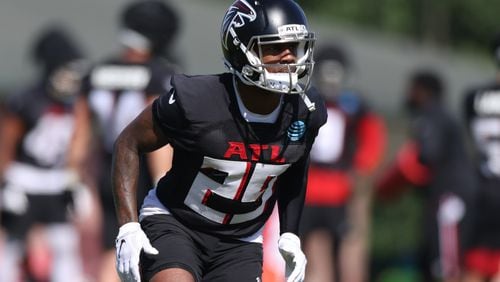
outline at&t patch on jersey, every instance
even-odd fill
[[[301,120],[297,120],[292,123],[288,129],[287,134],[288,134],[288,138],[292,141],[297,141],[301,139],[304,135],[306,131],[306,127],[305,123]]]

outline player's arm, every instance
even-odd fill
[[[74,128],[69,150],[68,155],[68,164],[69,168],[75,170],[81,175],[85,168],[85,163],[88,159],[90,154],[91,132],[91,114],[87,99],[82,95],[78,96],[74,105]]]
[[[160,178],[171,168],[172,159],[173,155],[173,149],[170,145],[166,145],[148,154],[147,160],[150,173],[153,179],[154,183],[157,183]],[[152,104],[152,102],[160,95],[148,95],[148,104]]]
[[[307,174],[309,163],[309,159],[307,155],[298,162],[292,165],[284,174],[280,176],[278,191],[278,206],[280,221],[280,238],[278,242],[279,250],[286,263],[285,275],[288,281],[303,281],[305,276],[305,269],[307,261],[305,256],[302,251],[299,237],[297,236],[298,232],[300,219],[305,199],[307,179]]]
[[[152,105],[148,105],[143,112],[124,129],[117,139],[115,143],[113,155],[112,178],[112,185],[116,211],[119,224],[122,225],[129,222],[138,222],[136,200],[136,195],[139,172],[139,157],[141,154],[153,151],[165,146],[168,142],[166,137],[156,125],[154,121],[153,114]]]
[[[16,149],[25,131],[25,125],[22,119],[15,114],[7,111],[2,114],[0,121],[0,179],[3,179],[3,174],[8,166],[14,158],[15,156]]]
[[[1,114],[0,121],[0,191],[4,189],[9,189],[4,185],[5,172],[11,164],[15,157],[17,147],[21,141],[26,131],[26,126],[24,120],[20,118],[17,114],[13,113],[6,109],[4,113]],[[21,205],[18,200],[16,205],[12,206],[13,201],[7,196],[11,193],[4,193],[0,203],[0,208],[2,205],[9,206],[7,209],[11,209],[14,211],[21,211],[25,209],[25,205]]]
[[[153,114],[153,105],[148,105],[144,111],[124,129],[115,142],[113,155],[112,176],[112,186],[116,212],[120,227],[116,242],[116,247],[117,271],[122,281],[140,281],[139,266],[138,268],[140,253],[143,252],[148,255],[155,255],[159,253],[152,245],[138,222],[136,195],[139,173],[139,158],[141,154],[155,150],[167,144],[166,139],[160,131],[155,125]]]
[[[305,200],[307,179],[307,173],[309,165],[309,161],[308,157],[303,157],[300,161],[294,164],[279,178],[278,203],[280,222],[280,233],[282,234],[288,232],[298,234],[300,219]]]

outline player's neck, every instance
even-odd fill
[[[248,110],[254,113],[264,115],[268,114],[272,112],[278,107],[281,100],[280,95],[272,92],[266,91],[257,87],[253,86],[246,85],[242,83],[237,83],[237,87],[238,91],[237,95],[239,95],[243,103]]]

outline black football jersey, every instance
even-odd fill
[[[86,96],[90,107],[97,120],[103,142],[107,153],[111,154],[114,141],[124,128],[143,110],[147,103],[147,99],[148,95],[159,95],[165,90],[164,85],[173,71],[173,66],[161,58],[156,58],[144,63],[135,63],[125,62],[119,59],[109,59],[93,67],[83,82],[83,92]]]
[[[500,248],[500,223],[498,219],[498,214],[500,214],[500,178],[490,171],[483,158],[480,152],[477,162],[477,167],[478,181],[476,189],[478,194],[474,218],[474,223],[471,227],[473,236],[473,245],[477,247]],[[498,142],[498,128],[500,117],[500,84],[493,82],[480,87],[476,87],[468,91],[465,97],[464,102],[465,118],[468,124],[471,136],[475,139],[475,146],[483,146],[483,148],[476,148],[478,152],[483,151],[488,144],[482,142]],[[478,139],[482,144],[478,144]]]
[[[316,105],[316,111],[309,112],[299,95],[285,95],[279,117],[275,123],[256,123],[246,122],[241,115],[237,103],[233,75],[227,73],[218,75],[194,76],[173,75],[170,91],[153,102],[153,112],[154,120],[168,138],[174,149],[173,167],[160,181],[157,188],[157,196],[170,212],[190,228],[231,236],[246,236],[254,233],[261,227],[270,214],[277,199],[282,212],[281,230],[296,231],[304,196],[309,152],[320,126],[326,122],[326,112],[324,103],[316,92],[309,91],[308,96]],[[290,216],[290,221],[282,216],[286,214]]]
[[[150,95],[159,95],[165,91],[165,86],[174,70],[174,67],[162,58],[154,58],[144,63],[135,63],[125,62],[121,59],[111,58],[100,63],[93,67],[83,81],[82,91],[86,98],[97,125],[100,143],[99,178],[100,195],[104,208],[114,215],[114,209],[111,186],[111,172],[113,145],[116,139],[123,129],[146,107]],[[138,204],[142,201],[147,192],[153,185],[153,180],[145,158],[142,157],[140,163],[140,171],[138,195]]]
[[[37,167],[51,169],[63,168],[66,164],[66,157],[73,131],[74,124],[73,109],[71,104],[62,103],[53,99],[45,92],[43,83],[14,94],[9,97],[6,102],[8,110],[21,119],[26,127],[26,131],[17,147],[15,158],[16,161]]]

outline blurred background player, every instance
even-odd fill
[[[380,162],[385,150],[386,140],[386,130],[383,120],[368,107],[358,91],[351,88],[348,81],[351,68],[351,62],[349,57],[340,45],[330,44],[319,49],[315,54],[315,64],[314,81],[315,85],[327,102],[328,121],[320,130],[312,149],[305,206],[302,218],[301,229],[305,252],[308,259],[306,281],[365,281],[362,269],[366,269],[364,262],[367,257],[360,257],[359,248],[363,248],[362,241],[354,240],[356,246],[350,246],[348,254],[341,251],[344,246],[346,236],[364,236],[356,233],[360,231],[358,227],[352,229],[348,227],[353,224],[362,224],[352,212],[363,212],[357,207],[355,211],[350,206],[355,187],[363,185],[361,179],[366,179]],[[354,266],[346,260],[357,261],[358,265]],[[353,215],[357,222],[352,222]]]
[[[116,220],[111,188],[111,168],[113,144],[116,138],[123,128],[135,118],[147,104],[163,92],[164,85],[169,83],[169,76],[177,69],[165,57],[174,38],[178,31],[179,20],[175,11],[163,1],[157,0],[131,1],[122,11],[120,25],[121,29],[119,39],[121,47],[117,54],[94,66],[84,81],[83,94],[77,102],[78,129],[82,131],[84,136],[91,136],[91,121],[95,122],[94,127],[95,131],[93,135],[99,138],[92,143],[97,144],[95,152],[88,151],[91,154],[97,152],[96,163],[98,169],[93,168],[97,178],[97,184],[100,197],[103,219],[102,225],[104,254],[99,277],[100,281],[117,281],[118,277],[115,270],[115,254],[114,250],[116,234],[119,226]],[[138,200],[140,204],[146,193],[170,166],[172,152],[170,147],[165,147],[141,160],[141,170],[139,187],[144,190],[139,191]]]
[[[382,175],[377,184],[377,194],[379,198],[388,199],[393,198],[407,186],[426,187],[421,190],[425,204],[422,219],[422,243],[418,260],[422,281],[459,281],[461,275],[462,253],[462,247],[468,241],[467,226],[470,221],[474,198],[474,180],[473,171],[466,153],[462,131],[458,123],[451,115],[445,107],[444,98],[445,89],[440,76],[431,70],[418,70],[410,77],[405,94],[406,108],[411,116],[410,137],[406,144],[401,148],[395,161]],[[375,272],[373,280],[378,276]]]
[[[6,109],[1,121],[0,156],[1,202],[0,206],[2,210],[1,220],[7,236],[0,265],[0,281],[14,281],[46,278],[52,281],[67,281],[69,276],[73,282],[82,279],[82,270],[80,258],[78,233],[68,217],[68,208],[72,201],[71,191],[81,186],[77,172],[82,161],[78,156],[69,153],[71,144],[78,136],[72,135],[74,129],[73,102],[80,88],[81,79],[84,71],[81,51],[65,31],[55,26],[42,31],[34,43],[31,54],[34,60],[41,68],[40,78],[32,85],[8,97],[5,103]],[[49,277],[33,277],[29,272],[21,276],[20,269],[21,262],[27,252],[27,234],[37,224],[44,224],[44,236],[50,248],[51,264]]]
[[[477,206],[474,215],[474,223],[471,227],[473,233],[470,245],[465,254],[465,267],[466,272],[465,281],[469,282],[484,281],[500,281],[500,222],[499,218],[500,212],[500,71],[495,80],[470,90],[464,98],[465,117],[475,153],[475,171],[478,176],[477,191],[478,189]],[[500,32],[493,42],[493,51],[497,64],[500,69]]]

